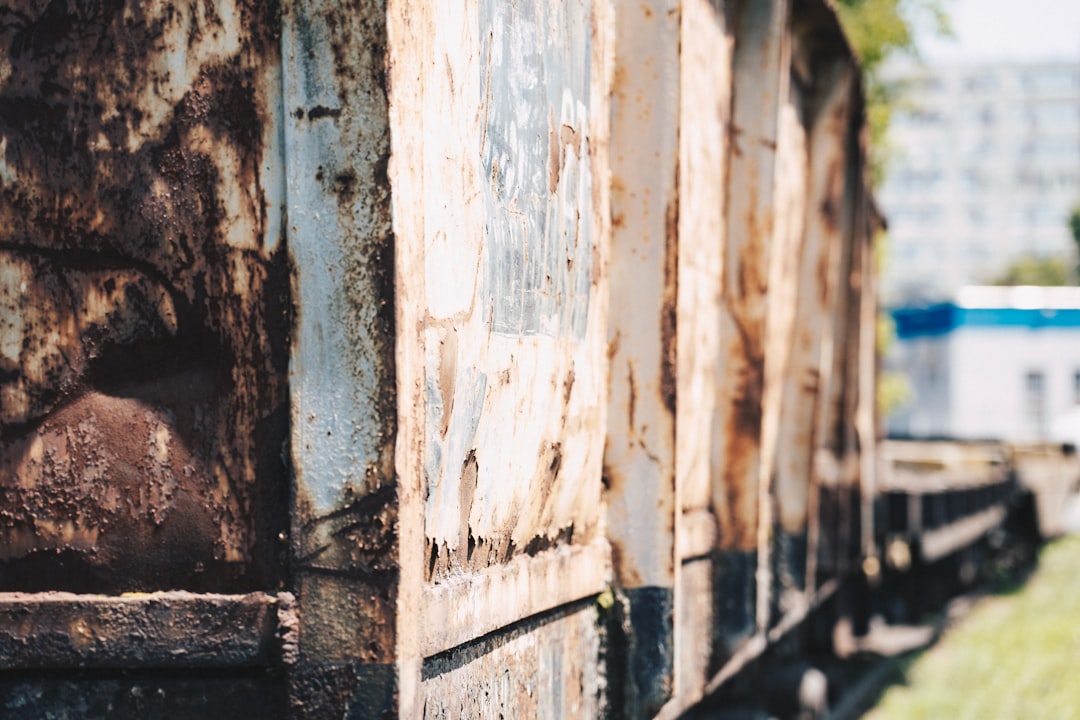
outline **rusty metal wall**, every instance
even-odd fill
[[[0,706],[56,715],[64,703],[101,707],[128,693],[175,692],[189,718],[259,700],[268,717],[675,717],[718,688],[804,617],[866,553],[873,470],[871,237],[878,221],[869,198],[858,69],[829,7],[818,0],[540,0],[191,2],[19,5],[0,12],[0,308],[0,646],[14,649],[0,681]],[[58,684],[52,671],[86,665],[97,675]],[[155,701],[124,701],[124,717],[153,710]],[[232,673],[231,690],[211,677]]]
[[[873,438],[864,421],[872,416],[874,364],[864,327],[876,307],[866,271],[877,216],[870,202],[858,67],[829,8],[815,2],[680,2],[617,6],[612,116],[612,217],[609,409],[604,474],[618,612],[615,632],[624,636],[621,693],[611,698],[617,715],[673,717],[738,673],[838,588],[835,580],[856,567],[863,552],[874,552],[860,533],[872,484]]]
[[[442,3],[392,2],[389,17],[400,20],[400,37],[391,32],[390,59],[392,163],[398,282],[412,297],[398,342],[398,370],[420,408],[406,418],[417,441],[398,464],[413,496],[409,510],[420,541],[401,562],[421,562],[412,584],[399,590],[413,597],[418,635],[398,651],[420,666],[411,698],[401,700],[425,717],[512,714],[534,717],[595,716],[599,707],[599,630],[590,599],[605,589],[608,561],[601,502],[601,465],[605,420],[607,281],[607,111],[610,20],[605,2],[539,0],[510,4],[485,0]],[[506,672],[506,683],[478,696],[479,673]],[[521,631],[549,610],[567,613],[567,618]]]
[[[278,537],[287,490],[281,447],[287,430],[288,276],[280,223],[283,195],[277,13],[263,2],[207,5],[12,2],[0,14],[0,146],[3,150],[0,198],[0,295],[3,366],[0,381],[0,589],[116,592],[176,588],[232,591],[270,587],[282,578]]]

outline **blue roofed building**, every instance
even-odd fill
[[[976,439],[993,438],[1014,441],[1080,441],[1080,287],[988,287],[970,286],[959,289],[952,301],[923,306],[892,309],[898,339],[886,362],[887,368],[905,373],[911,383],[913,398],[885,419],[889,434],[922,437],[940,436]]]

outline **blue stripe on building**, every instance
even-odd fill
[[[961,327],[1000,328],[1080,328],[1080,309],[1026,308],[964,308],[951,303],[942,303],[922,308],[902,308],[891,311],[899,338],[904,339],[942,335]]]

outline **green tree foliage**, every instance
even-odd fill
[[[908,376],[902,372],[885,370],[879,374],[876,390],[876,399],[878,412],[882,417],[914,400],[914,389]],[[876,329],[876,340],[879,356],[885,356],[896,339],[896,332],[895,323],[889,314],[883,312],[878,314]]]
[[[1076,206],[1071,212],[1068,221],[1070,231],[1077,249],[1077,257],[1080,258],[1080,206]],[[1078,263],[1076,271],[1078,279],[1080,277],[1080,263]]]
[[[884,62],[897,55],[918,58],[917,36],[925,30],[940,36],[951,36],[951,27],[942,0],[837,0],[836,5],[841,24],[863,68],[867,118],[871,139],[871,161],[875,182],[879,183],[883,180],[888,151],[886,136],[892,110],[898,100],[899,89],[882,78],[880,72]]]
[[[1070,284],[1069,269],[1067,263],[1060,257],[1047,257],[1025,256],[1011,263],[1004,272],[993,280],[992,284],[1002,286],[1030,285],[1037,286],[1057,286]]]
[[[899,89],[880,76],[883,63],[897,55],[918,58],[917,36],[923,29],[944,37],[952,34],[948,18],[942,3],[948,0],[835,0],[841,24],[862,66],[867,118],[870,135],[871,170],[875,184],[880,185],[884,177],[889,151],[886,136],[893,108],[898,100]],[[879,378],[877,389],[878,411],[885,415],[913,399],[913,389],[904,373],[885,371]],[[896,335],[891,319],[882,313],[878,318],[877,339],[879,355],[885,355]],[[880,273],[884,238],[878,238],[876,242]]]

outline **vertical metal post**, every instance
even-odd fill
[[[298,658],[290,674],[293,713],[299,717],[371,717],[396,710],[395,638],[399,581],[398,493],[394,462],[396,416],[393,259],[389,184],[385,172],[391,146],[385,80],[386,6],[378,0],[353,9],[320,0],[284,3],[282,41],[288,248],[292,259],[295,314],[290,373],[293,480],[292,507],[292,571],[300,605]]]
[[[784,0],[769,2],[740,2],[735,13],[734,90],[728,194],[728,233],[724,264],[720,336],[721,340],[722,380],[718,388],[722,442],[720,476],[714,487],[713,501],[719,517],[720,547],[723,554],[716,593],[723,599],[719,619],[727,648],[717,648],[720,653],[728,652],[767,621],[768,558],[761,555],[761,520],[768,515],[768,481],[773,462],[766,431],[777,408],[766,407],[766,389],[770,269],[772,244],[776,222],[776,165],[780,110],[787,98],[790,59],[789,4]]]
[[[627,618],[624,624],[630,648],[627,689],[627,713],[653,715],[671,695],[673,657],[673,590],[676,582],[675,529],[678,504],[675,470],[676,346],[676,302],[678,243],[679,3],[675,0],[650,0],[646,2],[621,2],[616,5],[615,65],[611,111],[612,229],[610,324],[608,334],[611,362],[605,478],[608,487],[609,529],[616,578],[625,598]]]

